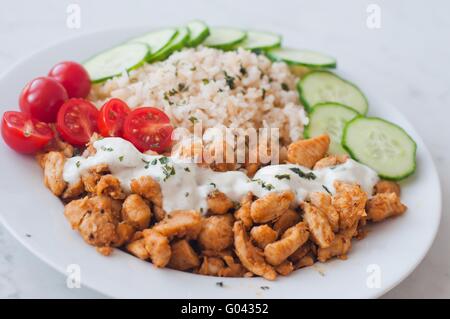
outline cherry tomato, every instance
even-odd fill
[[[107,102],[101,107],[99,116],[98,121],[98,126],[100,134],[105,137],[112,136],[123,136],[123,125],[126,117],[130,112],[130,110],[126,103],[119,99],[113,98]]]
[[[97,131],[98,109],[90,102],[83,99],[68,99],[61,107],[58,113],[56,126],[59,133],[64,140],[73,145],[78,146],[86,145],[93,133]]]
[[[55,65],[49,72],[48,76],[54,79],[64,86],[67,92],[69,98],[85,98],[89,93],[91,86],[91,82],[88,73],[82,65],[78,63],[70,61],[65,61]]]
[[[124,132],[123,137],[132,143],[142,152],[150,150],[160,153],[167,149],[171,144],[171,136],[173,128],[167,115],[162,111],[153,107],[142,107],[134,110],[126,117],[124,124]]]
[[[21,93],[19,101],[20,109],[25,113],[30,114],[31,117],[47,123],[55,122],[59,108],[68,98],[66,90],[60,83],[53,79],[48,77],[38,77],[27,84]]]
[[[16,151],[25,154],[33,154],[48,144],[53,137],[53,132],[49,125],[31,118],[29,115],[22,112],[10,111],[3,114],[2,125],[1,130],[3,138],[7,145]]]

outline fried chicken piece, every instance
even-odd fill
[[[128,223],[138,230],[142,230],[148,228],[151,218],[151,212],[150,208],[147,204],[142,197],[136,194],[132,194],[127,197],[123,203],[121,212],[122,220]]]
[[[303,257],[300,260],[295,263],[294,268],[294,269],[298,269],[311,266],[314,264],[314,259],[311,255],[307,255]]]
[[[112,254],[113,250],[113,248],[108,246],[104,246],[106,247],[96,247],[96,251],[104,256],[110,256]]]
[[[307,224],[310,231],[311,237],[314,242],[320,247],[324,248],[328,247],[333,241],[335,236],[326,216],[316,207],[307,202],[302,202],[301,206],[304,212],[303,217],[304,220]]]
[[[82,174],[81,179],[83,183],[85,190],[90,193],[96,193],[96,188],[97,184],[103,175],[109,173],[109,168],[107,164],[100,164],[93,167],[92,167],[86,172]]]
[[[114,199],[124,199],[126,196],[121,187],[120,182],[118,178],[110,174],[102,175],[96,186],[96,194],[99,195],[107,195]]]
[[[277,193],[273,192],[266,195],[258,199],[251,204],[251,217],[255,223],[266,223],[278,218],[287,211],[291,203],[295,198],[294,193],[290,191],[284,191],[286,192]]]
[[[225,264],[223,260],[221,258],[215,257],[205,257],[207,256],[203,257],[203,261],[197,273],[203,275],[215,276],[219,276],[219,272],[220,272],[225,268]]]
[[[206,250],[217,251],[221,251],[226,249],[233,244],[233,217],[230,213],[226,215],[217,215],[208,217],[203,219],[202,226],[201,230],[198,236],[198,241],[202,248]]]
[[[253,240],[259,248],[264,249],[268,244],[273,242],[277,239],[278,233],[269,226],[265,224],[264,225],[256,226],[253,227],[250,232],[250,235]]]
[[[288,162],[300,165],[308,168],[312,168],[316,163],[325,156],[329,148],[330,140],[329,136],[324,134],[319,136],[304,140],[299,140],[289,145],[287,153]]]
[[[326,216],[331,227],[334,232],[338,232],[339,228],[339,215],[335,208],[332,204],[332,198],[329,194],[322,192],[314,192],[309,195],[311,204],[319,209]]]
[[[225,262],[226,266],[222,269],[219,270],[218,275],[221,277],[243,277],[247,272],[243,265],[235,261],[235,259],[230,255],[226,255],[222,257]]]
[[[73,230],[78,230],[78,228],[85,215],[91,210],[91,205],[88,196],[80,199],[70,201],[64,208],[64,214],[71,226]]]
[[[185,237],[189,240],[197,238],[202,228],[202,216],[197,212],[193,210],[187,210],[183,211],[181,210],[179,211],[173,211],[164,219],[155,225],[152,229],[171,239],[171,238],[176,237]]]
[[[68,199],[80,196],[84,191],[84,187],[83,183],[81,179],[80,178],[77,182],[70,184],[67,185],[67,187],[63,193],[61,197],[64,199]]]
[[[145,260],[149,259],[150,257],[149,253],[146,249],[145,246],[145,242],[144,238],[143,238],[130,242],[130,243],[126,245],[126,250],[132,254],[140,259]]]
[[[236,253],[241,262],[244,267],[250,271],[255,274],[263,277],[268,280],[274,280],[277,275],[275,271],[264,259],[262,252],[252,244],[247,235],[243,223],[240,221],[236,221],[233,227],[234,237],[234,242]]]
[[[352,236],[346,233],[340,233],[336,235],[334,240],[329,247],[325,248],[319,248],[317,257],[320,262],[324,262],[336,256],[342,259],[346,259],[346,254],[351,248],[351,240]]]
[[[365,207],[367,199],[367,194],[363,191],[359,185],[355,184],[344,183],[339,181],[335,181],[334,186],[336,190],[336,193],[333,197],[332,203],[339,215],[339,223],[340,229],[347,229],[353,227],[357,223],[360,218],[366,216]]]
[[[158,182],[153,179],[152,177],[148,176],[142,176],[132,180],[130,184],[131,190],[132,192],[137,194],[152,202],[155,206],[162,207],[162,195],[161,188]]]
[[[251,206],[253,199],[253,195],[250,191],[241,199],[240,203],[240,207],[235,211],[234,216],[236,220],[241,220],[247,230],[251,228],[253,224],[253,221],[251,217]]]
[[[273,226],[273,230],[274,230],[280,235],[285,232],[288,228],[292,227],[300,221],[300,214],[295,211],[291,209],[289,209],[284,213],[274,222]]]
[[[366,207],[368,219],[372,220],[374,222],[378,222],[383,220],[387,218],[403,214],[407,209],[405,205],[401,203],[399,196],[393,192],[391,193],[381,193],[377,194],[368,200]]]
[[[307,242],[298,248],[294,253],[290,255],[288,259],[293,262],[295,263],[299,261],[308,254],[312,251],[312,246],[314,245],[310,242],[312,241],[307,241]]]
[[[89,198],[93,211],[97,210],[101,212],[107,211],[111,213],[111,214],[116,220],[120,220],[121,216],[121,211],[122,205],[121,201],[113,199],[107,196],[94,196]]]
[[[401,189],[400,191],[400,186],[398,183],[391,181],[383,180],[379,180],[374,187],[374,195],[382,193],[394,193],[399,197],[400,197]]]
[[[48,153],[45,157],[44,170],[44,183],[56,196],[60,196],[64,191],[67,185],[63,178],[63,173],[65,161],[66,159],[62,152],[55,152],[53,151]]]
[[[201,264],[199,258],[196,253],[191,246],[188,241],[183,239],[175,242],[171,244],[171,250],[172,252],[170,260],[168,264],[168,267],[179,270],[184,271],[197,267]]]
[[[247,173],[247,176],[251,178],[254,176],[261,166],[261,164],[259,163],[248,163],[244,165],[244,167]]]
[[[130,241],[135,233],[135,228],[126,222],[121,222],[117,225],[116,230],[117,236],[117,240],[114,244],[114,246],[119,247]]]
[[[164,267],[169,263],[171,256],[171,247],[169,241],[167,237],[152,229],[147,229],[143,231],[144,241],[144,245],[149,255],[152,262],[155,266],[159,268]]]
[[[222,214],[226,214],[230,209],[234,207],[234,203],[223,193],[217,190],[214,191],[208,194],[207,199],[207,203],[209,211],[213,214],[221,215]]]
[[[325,157],[316,162],[314,166],[314,170],[339,165],[344,163],[349,159],[348,155],[331,155],[326,157]]]
[[[275,266],[279,265],[284,261],[309,239],[309,232],[307,226],[305,222],[301,222],[286,230],[281,239],[275,242],[271,243],[266,246],[264,250],[264,254],[266,261],[270,264]]]
[[[276,272],[283,276],[287,276],[288,275],[294,271],[294,267],[291,261],[287,260],[284,261],[284,262],[279,265],[275,267]]]
[[[84,216],[78,228],[79,231],[84,240],[90,245],[103,247],[104,246],[110,246],[119,239],[116,232],[117,221],[118,222],[111,209],[97,209],[91,205],[91,211],[88,211]]]
[[[158,222],[164,219],[166,216],[167,215],[164,209],[155,205],[153,205],[152,210],[154,217],[155,221]]]

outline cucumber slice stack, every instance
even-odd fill
[[[203,43],[203,45],[214,48],[225,50],[230,50],[235,48],[239,44],[245,40],[247,35],[246,32],[238,29],[225,27],[216,27],[210,29],[210,34]]]
[[[328,71],[313,71],[308,74],[298,82],[298,88],[302,102],[308,111],[314,104],[325,102],[335,102],[346,105],[364,116],[367,112],[368,108],[368,102],[366,98],[359,88],[352,83],[347,81]]]
[[[248,31],[246,39],[241,43],[240,42],[239,46],[248,50],[267,50],[280,47],[282,39],[281,36],[273,33],[256,31]]]
[[[278,48],[267,51],[267,54],[269,58],[275,61],[283,61],[290,65],[300,65],[313,68],[335,68],[337,63],[334,58],[324,54],[318,52],[307,50],[301,50],[289,48]]]
[[[382,178],[392,180],[399,180],[411,175],[416,170],[416,144],[412,138],[400,127],[388,121],[378,118],[373,118],[358,117],[348,122],[344,129],[342,143],[354,159],[375,169]]]
[[[113,48],[97,55],[93,57],[84,63],[83,64],[89,75],[92,82],[97,83],[102,82],[108,79],[121,74],[125,71],[129,71],[143,65],[148,54],[149,50],[146,44],[139,43],[128,43]]]
[[[183,48],[188,40],[189,38],[189,32],[186,27],[182,27],[177,30],[175,37],[171,39],[168,43],[155,53],[147,57],[147,62],[152,63],[152,62],[161,61],[165,59],[169,56],[174,52]]]
[[[343,130],[347,122],[358,116],[358,113],[354,110],[342,104],[331,102],[323,103],[315,105],[309,114],[309,121],[308,125],[305,129],[304,134],[305,138],[310,138],[324,134],[328,134],[331,140],[329,149],[329,153],[337,155],[348,154],[341,144]]]
[[[156,31],[150,32],[142,36],[134,38],[129,41],[131,43],[142,43],[146,44],[149,48],[149,52],[146,60],[150,61],[156,56],[160,55],[161,51],[173,40],[179,31],[175,28],[167,28],[161,29]]]
[[[194,47],[200,44],[209,36],[210,32],[208,27],[205,23],[201,21],[196,20],[187,24],[187,27],[189,31],[189,38],[187,42],[187,46],[192,47]]]

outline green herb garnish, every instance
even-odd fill
[[[289,91],[289,86],[285,83],[281,83],[281,88],[285,91]]]
[[[160,158],[159,157],[159,162],[164,165],[165,163],[166,165],[169,161],[168,157],[164,156]]]
[[[324,185],[322,185],[322,186],[326,192],[330,194],[331,196],[332,194],[328,188]]]
[[[290,180],[290,175],[288,174],[282,174],[278,175],[275,175],[276,178],[280,180],[285,179]]]
[[[270,191],[274,189],[274,186],[272,184],[264,182],[263,180],[259,179],[255,179],[251,181],[258,183],[261,187],[266,189]]]
[[[81,164],[80,161],[77,161],[76,163],[76,167],[79,168]]]
[[[190,171],[189,167],[185,167],[184,169],[186,172],[190,172]]]
[[[202,79],[203,84],[205,85],[209,84],[210,80],[209,82],[209,79]]]
[[[110,152],[114,151],[113,148],[109,147],[102,146],[101,149],[101,150]]]
[[[122,156],[119,156],[118,158],[120,162],[122,162],[124,158],[123,154]]]
[[[226,71],[224,71],[225,79],[225,80],[227,84],[231,90],[235,88],[235,82],[234,84],[235,78],[233,77],[228,75]]]
[[[240,66],[240,73],[244,76],[248,75],[247,74],[247,71],[245,67],[242,66],[242,63]]]
[[[297,168],[293,167],[295,168],[290,168],[291,172],[292,171],[300,177],[303,178],[310,180],[312,180],[316,179],[316,175],[315,174],[311,172],[307,173],[303,172],[300,168]]]
[[[198,120],[196,117],[192,116],[190,117],[189,118],[189,122],[190,120],[192,124],[194,124],[199,121]]]
[[[211,182],[210,185],[215,188],[217,188],[216,184]]]
[[[186,192],[185,195],[185,197],[188,197],[189,196],[189,192]]]

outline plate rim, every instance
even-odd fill
[[[429,159],[429,165],[433,175],[432,179],[437,182],[436,197],[438,199],[437,206],[438,219],[431,239],[426,248],[418,259],[405,271],[397,279],[381,289],[377,290],[366,298],[378,298],[384,295],[403,281],[414,271],[427,255],[436,238],[442,218],[442,184],[433,158],[423,139],[405,115],[398,110],[395,106],[391,105],[390,107],[393,114],[403,119],[410,127],[419,140],[418,144],[422,144],[421,153]],[[130,30],[145,30],[150,31],[159,27],[144,25],[136,25],[125,27],[107,28],[79,34],[60,40],[54,41],[48,45],[44,46],[25,55],[12,64],[0,73],[0,82],[7,78],[17,68],[35,56],[60,45],[66,44],[81,38],[117,31]],[[66,273],[62,266],[48,257],[38,249],[33,247],[33,242],[28,241],[13,228],[0,212],[0,221],[5,228],[15,239],[35,256],[55,270],[63,275]],[[105,296],[114,298],[116,296],[88,281],[81,284]],[[385,101],[383,99],[369,97],[373,104],[378,104],[373,102]],[[225,278],[229,280],[239,281],[243,278]],[[347,72],[338,69],[338,73],[348,74]],[[244,280],[254,280],[258,278],[247,278]],[[118,40],[117,44],[121,43]]]

